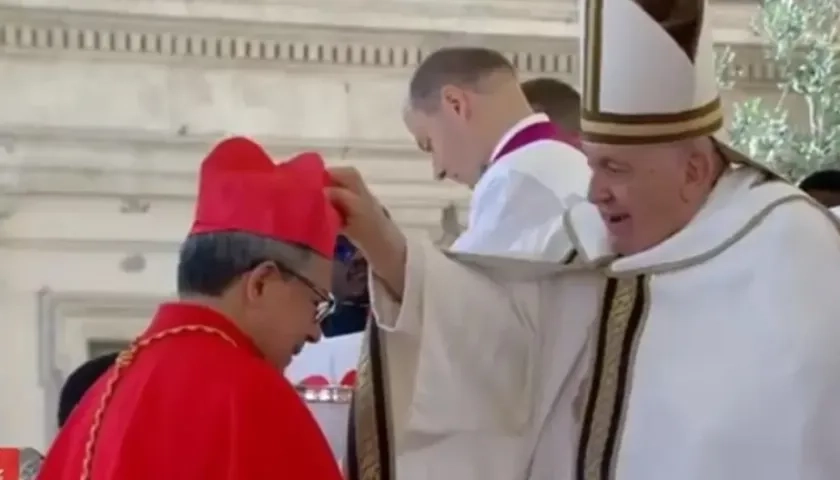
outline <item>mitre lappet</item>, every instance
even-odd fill
[[[726,146],[721,100],[717,83],[716,67],[708,0],[581,0],[583,77],[581,127],[583,140],[594,143],[624,145],[664,143],[705,136],[712,137],[721,156],[731,163],[752,165],[764,171],[769,169]]]

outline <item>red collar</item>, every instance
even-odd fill
[[[168,302],[160,305],[150,325],[142,336],[145,337],[159,333],[166,330],[187,325],[201,325],[217,329],[232,339],[236,345],[249,351],[258,356],[263,357],[252,340],[233,323],[229,318],[217,311],[203,305],[179,302]]]

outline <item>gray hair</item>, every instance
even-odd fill
[[[240,276],[265,261],[274,261],[295,272],[305,269],[315,253],[308,247],[238,231],[190,235],[182,244],[179,257],[177,287],[179,295],[194,295],[219,296]]]

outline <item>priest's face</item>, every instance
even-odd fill
[[[710,187],[710,177],[709,158],[702,158],[705,154],[700,150],[681,142],[676,143],[649,145],[610,145],[585,143],[583,147],[593,171],[589,192],[589,200],[597,206],[610,234],[614,250],[619,254],[629,255],[646,250],[662,242],[685,226],[702,205]]]
[[[432,156],[434,178],[441,180],[447,178],[472,188],[480,177],[490,153],[480,141],[482,137],[475,132],[478,126],[474,118],[476,96],[468,90],[446,85],[441,91],[440,99],[431,100],[435,104],[425,105],[421,108],[407,107],[404,111],[404,123],[414,138],[420,150]]]

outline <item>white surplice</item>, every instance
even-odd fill
[[[836,408],[840,387],[840,227],[835,217],[792,186],[779,182],[762,182],[762,174],[746,166],[726,173],[701,212],[685,229],[661,244],[642,253],[612,261],[606,231],[592,204],[580,203],[567,212],[561,229],[567,236],[550,231],[560,259],[573,250],[584,266],[456,253],[448,257],[425,242],[409,242],[405,293],[401,304],[392,301],[380,284],[372,285],[375,313],[387,343],[393,443],[399,480],[454,478],[461,480],[570,480],[574,478],[624,480],[832,480],[840,477],[840,409]],[[585,266],[607,262],[600,273]]]
[[[467,228],[449,249],[459,252],[560,261],[566,250],[556,248],[553,235],[556,231],[562,236],[562,213],[575,203],[584,201],[591,173],[585,156],[573,146],[554,140],[538,140],[514,150],[496,160],[476,183],[471,200]],[[495,158],[504,145],[513,138],[515,134],[536,123],[550,121],[545,114],[539,113],[526,117],[511,128],[499,141],[491,158]]]

